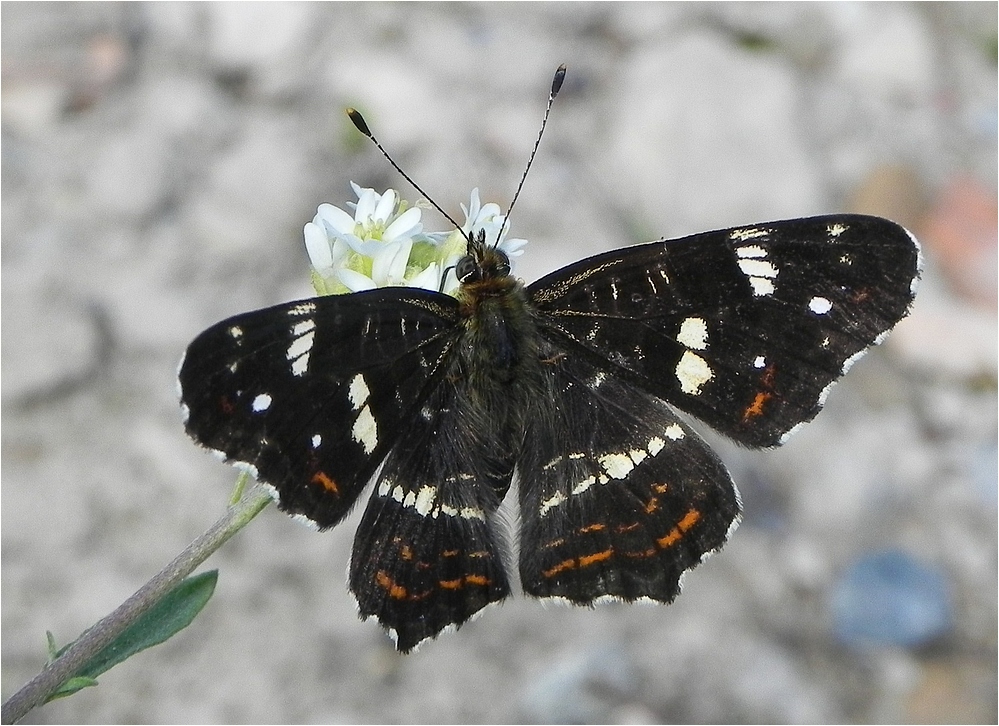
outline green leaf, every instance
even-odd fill
[[[96,677],[135,654],[145,649],[162,643],[189,625],[211,598],[217,581],[218,571],[214,570],[185,579],[82,667],[74,676],[61,686],[48,700],[67,696],[85,687],[97,685]],[[60,654],[66,650],[67,646],[59,650]],[[55,645],[50,639],[50,649]]]
[[[98,681],[91,678],[81,676],[72,678],[67,681],[62,685],[48,698],[46,702],[69,696],[84,688],[98,685]]]

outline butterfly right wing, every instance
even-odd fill
[[[919,245],[905,229],[885,219],[859,215],[835,215],[764,223],[646,244],[598,255],[552,273],[528,287],[546,335],[574,354],[588,356],[597,366],[621,376],[746,446],[765,447],[782,444],[793,429],[816,416],[830,387],[865,350],[878,342],[910,309],[920,269]]]
[[[453,298],[428,291],[400,288],[385,289],[298,301],[231,317],[202,332],[189,346],[179,372],[182,403],[187,413],[186,430],[197,442],[224,455],[226,460],[250,465],[258,478],[276,488],[281,510],[303,516],[323,529],[333,526],[344,517],[404,428],[442,376],[444,360],[456,337],[457,302]]]
[[[665,403],[621,378],[598,369],[573,352],[553,348],[547,357],[546,394],[535,409],[518,463],[521,528],[520,574],[525,593],[538,597],[560,598],[585,606],[606,597],[627,600],[647,599],[668,603],[678,595],[683,574],[725,543],[739,520],[740,505],[737,490],[720,458]]]

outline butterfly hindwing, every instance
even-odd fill
[[[455,386],[438,385],[387,459],[356,535],[350,570],[350,583],[362,617],[374,616],[395,635],[398,650],[406,652],[447,628],[460,626],[485,606],[508,597],[510,590],[504,567],[504,550],[493,528],[499,497],[462,453],[467,445],[461,439],[469,434],[460,417]]]
[[[550,401],[544,414],[533,417],[518,465],[521,519],[520,573],[525,592],[537,597],[561,597],[577,604],[589,604],[606,596],[630,600],[645,598],[669,603],[678,595],[682,573],[698,564],[705,554],[721,548],[738,519],[740,507],[737,492],[725,467],[711,449],[660,400],[570,354],[552,356],[548,380]]]
[[[455,336],[456,303],[452,298],[425,291],[388,288],[351,295],[323,297],[280,305],[230,318],[204,331],[189,346],[179,374],[188,433],[201,444],[222,453],[227,460],[252,465],[260,479],[276,488],[282,510],[305,517],[324,529],[342,520],[410,418],[440,377],[440,364]]]
[[[570,265],[532,284],[528,289],[541,314],[543,332],[563,347],[579,350],[599,363],[604,361],[629,380],[747,446],[770,446],[782,443],[789,431],[816,416],[828,388],[860,353],[873,344],[908,311],[919,269],[918,245],[905,229],[886,220],[854,214],[757,224],[623,249]]]

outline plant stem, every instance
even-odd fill
[[[256,486],[239,501],[228,508],[225,515],[194,541],[166,567],[151,579],[114,611],[86,631],[58,658],[49,664],[3,704],[0,720],[4,724],[13,724],[34,708],[42,704],[64,683],[73,676],[92,658],[110,643],[147,610],[173,589],[199,565],[249,522],[273,500],[263,487]]]

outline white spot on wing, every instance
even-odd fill
[[[707,342],[708,332],[706,323],[702,318],[694,317],[688,317],[681,323],[677,337],[677,341],[689,349],[704,350],[707,348]]]
[[[318,449],[322,442],[322,438],[320,434],[314,434],[311,440],[311,444],[313,449]]]
[[[835,238],[847,231],[848,226],[841,223],[836,223],[828,226],[827,230],[830,237]]]
[[[361,444],[364,449],[365,453],[369,454],[373,451],[377,444],[378,439],[377,434],[377,425],[369,407],[365,406],[360,412],[357,417],[352,428],[352,435],[353,439]]]
[[[368,399],[370,392],[362,375],[358,374],[352,379],[349,390],[348,396],[354,410],[360,409]]]
[[[543,517],[547,514],[548,511],[566,500],[565,495],[560,492],[556,492],[550,499],[543,501],[539,509],[539,515]]]
[[[767,256],[767,253],[765,249],[757,245],[747,245],[736,248],[736,255],[740,258],[763,258]]]
[[[758,297],[763,296],[772,295],[775,289],[772,281],[768,279],[759,277],[750,277],[749,280],[752,287],[754,296]]]
[[[823,297],[817,296],[811,299],[808,304],[809,309],[814,313],[818,315],[825,315],[831,310],[832,304],[829,300]]]
[[[606,454],[600,458],[599,462],[601,466],[611,478],[618,479],[624,478],[634,467],[634,463],[628,455],[622,453]]]
[[[269,408],[272,402],[271,396],[267,394],[261,394],[256,396],[252,403],[252,408],[253,412],[257,413],[265,411]]]
[[[684,438],[685,434],[681,426],[677,422],[669,425],[664,432],[667,437],[672,440],[680,440]],[[653,438],[650,442],[650,452],[654,455],[665,446],[665,442],[657,438]],[[653,451],[654,445],[658,447]]]
[[[420,490],[415,500],[414,506],[417,512],[422,516],[427,516],[432,510],[436,495],[436,488],[432,486],[423,486]]]
[[[703,358],[688,350],[682,356],[675,369],[675,374],[681,386],[681,390],[689,395],[698,395],[702,386],[714,376],[713,371]]]
[[[754,360],[753,365],[755,368],[760,369],[764,368],[766,365],[766,360],[764,356],[757,356]]]
[[[589,489],[596,481],[595,477],[591,476],[583,480],[573,487],[571,492],[574,496],[582,493]]]
[[[305,316],[310,315],[315,312],[316,308],[315,304],[312,302],[303,302],[293,307],[288,310],[288,315],[292,317],[299,316]]]
[[[775,278],[778,273],[777,269],[771,262],[761,259],[747,259],[739,259],[738,264],[743,273],[748,276],[753,277]]]
[[[295,376],[302,376],[307,371],[310,353],[314,340],[314,332],[310,331],[293,341],[287,352],[287,359],[292,361],[292,371]]]
[[[744,241],[767,236],[770,232],[768,230],[759,228],[744,228],[733,230],[730,234],[730,239]]]

